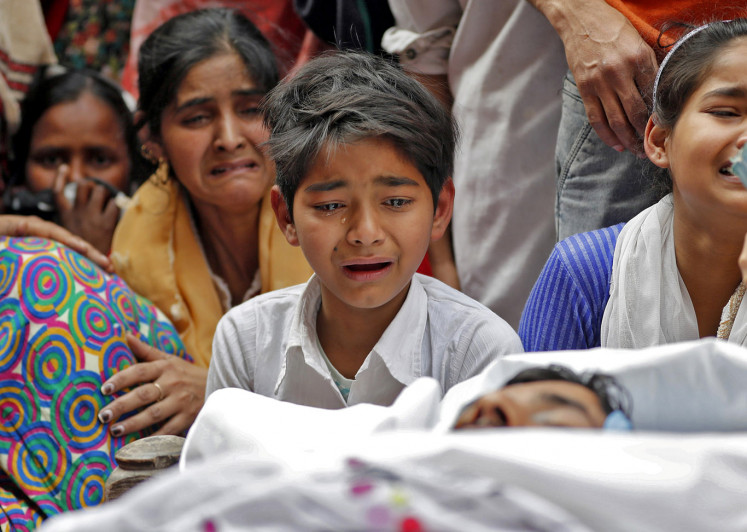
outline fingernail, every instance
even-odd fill
[[[613,146],[613,149],[618,152],[623,152],[624,150],[624,146],[620,145],[617,145]]]
[[[115,425],[117,426],[112,427],[110,431],[112,435],[116,437],[120,436],[124,433],[124,429],[123,425]]]
[[[114,389],[114,385],[110,383],[106,382],[108,383],[103,384],[100,391],[104,395],[109,395],[113,393]]]
[[[111,420],[112,416],[112,414],[111,410],[103,410],[99,412],[98,417],[101,423],[107,423]]]

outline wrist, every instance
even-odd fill
[[[620,12],[608,5],[605,0],[529,0],[548,20],[565,44],[569,41],[580,36],[594,38],[598,26],[608,29],[616,17],[628,21]]]

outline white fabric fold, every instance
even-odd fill
[[[621,231],[615,248],[610,286],[610,297],[603,316],[601,330],[601,345],[605,347],[626,348],[639,348],[681,341],[695,340],[699,338],[697,319],[689,294],[677,268],[674,244],[673,223],[673,202],[670,194],[629,221]]]

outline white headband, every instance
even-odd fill
[[[678,40],[664,58],[659,67],[655,80],[653,91],[653,100],[652,111],[655,111],[657,102],[658,87],[661,75],[665,68],[669,60],[681,45],[683,44],[693,36],[711,25],[710,23],[698,27],[692,30]]]

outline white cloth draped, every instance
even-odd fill
[[[673,222],[673,202],[670,194],[632,219],[621,231],[615,248],[610,287],[610,298],[604,312],[601,329],[601,343],[602,347],[625,348],[638,348],[699,339],[697,319],[690,296],[678,270],[675,252]],[[740,304],[728,341],[744,345],[747,340],[747,312]]]
[[[403,515],[418,521],[425,530],[544,530],[625,532],[674,530],[685,532],[746,530],[747,507],[747,349],[712,338],[639,350],[600,349],[508,355],[494,362],[479,375],[452,387],[441,402],[438,382],[428,377],[413,382],[389,408],[365,403],[345,409],[328,410],[281,402],[240,389],[222,389],[210,396],[188,435],[180,467],[138,486],[119,500],[82,511],[56,516],[42,525],[42,532],[128,532],[132,530],[185,531],[224,530],[400,530]],[[615,376],[632,394],[634,432],[524,428],[450,432],[457,414],[471,399],[497,388],[522,369],[559,362],[576,371],[599,371]],[[366,522],[367,516],[380,517],[384,509],[389,521]]]

